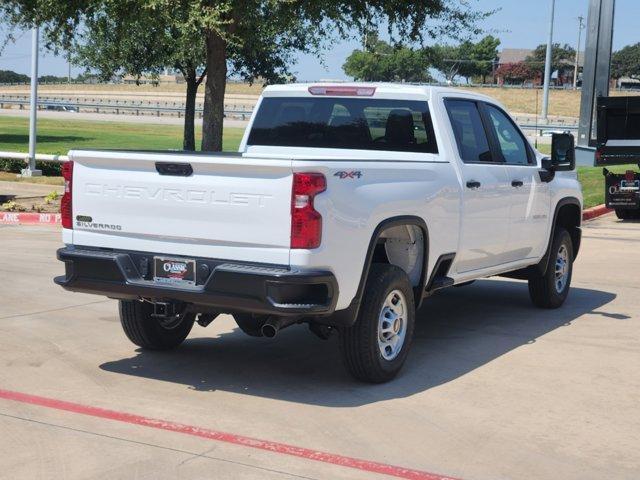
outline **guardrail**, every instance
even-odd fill
[[[69,159],[67,155],[35,154],[35,161],[58,163],[62,163],[68,161]],[[28,153],[1,151],[0,152],[0,159],[21,160],[28,164]]]
[[[166,101],[163,106],[158,101],[155,106],[147,102],[147,104],[122,101],[108,102],[99,101],[85,102],[73,102],[61,100],[56,100],[38,99],[38,110],[49,107],[70,107],[79,110],[79,109],[94,111],[99,114],[101,109],[103,113],[114,112],[119,115],[121,111],[131,111],[138,115],[142,112],[154,112],[159,117],[162,113],[169,114],[176,114],[180,118],[184,112],[184,104],[177,104],[169,105]],[[28,97],[22,98],[9,97],[4,95],[0,95],[0,109],[4,108],[4,105],[19,105],[22,110],[25,105],[29,105],[29,101]],[[247,119],[251,114],[253,110],[250,110],[225,106],[224,112],[225,116],[230,116],[239,117],[243,120]],[[203,111],[203,106],[196,105],[195,112],[201,119]]]

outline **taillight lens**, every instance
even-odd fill
[[[64,181],[64,193],[61,199],[61,205],[60,209],[62,228],[73,229],[72,212],[72,191],[73,169],[73,161],[68,161],[62,164],[62,174]]]
[[[602,150],[598,149],[595,152],[595,160],[596,162],[600,162],[602,159]]]
[[[314,197],[318,194],[326,190],[326,179],[324,175],[320,173],[294,173],[293,178],[293,182],[291,208],[291,249],[313,249],[319,247],[321,242],[322,226],[322,216],[314,209]]]

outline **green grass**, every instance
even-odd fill
[[[182,127],[177,125],[157,125],[95,121],[81,121],[70,118],[69,120],[42,119],[38,121],[38,153],[65,154],[72,148],[105,148],[162,150],[181,149],[182,141]],[[21,117],[0,117],[0,150],[24,152],[28,151],[28,119]],[[585,208],[604,203],[604,178],[600,167],[578,167],[577,171],[583,190]],[[240,128],[225,128],[224,133],[224,151],[236,151],[244,130]],[[21,180],[37,183],[62,184],[60,177],[45,177]],[[16,180],[15,174],[0,172],[0,180]],[[623,172],[634,165],[609,168],[615,172]],[[538,149],[544,153],[549,153],[550,145],[540,145]],[[197,144],[199,144],[201,131],[197,129]]]
[[[71,148],[97,148],[138,149],[166,150],[182,148],[182,126],[178,125],[144,124],[117,122],[91,121],[74,120],[71,113],[70,118],[65,120],[53,119],[38,119],[37,153],[50,154],[66,154]],[[28,117],[0,117],[0,151],[28,152]],[[244,130],[240,128],[225,128],[224,134],[223,149],[229,151],[236,151]],[[200,144],[201,130],[199,127],[196,132],[196,145]]]

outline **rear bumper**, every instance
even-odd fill
[[[65,263],[65,275],[54,278],[55,283],[71,291],[103,295],[119,299],[131,299],[144,298],[156,301],[180,301],[226,312],[245,312],[285,316],[294,315],[324,316],[334,313],[338,295],[338,285],[332,273],[323,271],[298,271],[285,267],[232,263],[214,259],[196,258],[196,285],[182,287],[158,284],[153,281],[152,265],[154,255],[165,256],[168,254],[94,249],[87,247],[66,247],[58,250],[57,258]]]

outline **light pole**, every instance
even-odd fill
[[[549,32],[546,53],[544,75],[543,100],[542,111],[542,117],[546,122],[548,115],[549,90],[551,73],[551,65],[553,41],[553,28],[554,18],[555,0],[551,0],[551,15],[549,27]]]
[[[36,130],[37,108],[37,95],[38,73],[38,49],[39,31],[38,27],[33,27],[32,32],[31,85],[30,110],[29,133],[29,142],[28,167],[21,172],[23,176],[41,176],[41,171],[36,169],[36,162],[35,158],[36,152]]]
[[[578,17],[579,22],[578,39],[576,49],[574,69],[573,88],[574,90],[577,89],[578,67],[579,67],[579,56],[581,40],[581,32],[584,27],[583,22],[584,18],[582,15]]]

